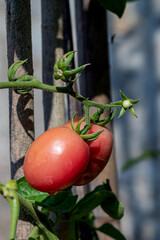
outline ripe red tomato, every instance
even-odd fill
[[[33,142],[28,151],[25,157],[24,164],[24,174],[27,181],[33,188],[43,192],[47,192],[53,195],[57,192],[61,190],[66,188],[74,183],[83,173],[88,165],[89,159],[90,154],[88,146],[82,138],[76,133],[70,129],[66,127],[56,127],[45,132],[41,135]]]
[[[89,142],[85,142],[88,144],[90,151],[90,158],[89,163],[86,169],[80,178],[76,181],[75,181],[74,185],[78,186],[86,184],[90,182],[97,177],[104,168],[108,162],[111,154],[113,144],[113,140],[111,131],[104,127],[94,124],[93,124],[91,128],[88,132],[87,134],[95,133],[95,132],[103,130],[103,131],[98,137],[96,140]],[[71,123],[70,121],[63,126],[65,126],[71,128]],[[80,119],[80,118],[74,119],[75,127]],[[81,127],[83,128],[85,124],[83,121]]]

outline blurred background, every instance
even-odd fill
[[[139,115],[137,119],[131,115],[129,111],[121,118],[114,120],[113,127],[115,147],[115,154],[117,166],[119,192],[120,200],[124,203],[125,209],[125,213],[124,217],[121,221],[121,228],[127,240],[160,240],[160,207],[159,209],[160,195],[159,187],[160,181],[160,176],[159,172],[160,166],[159,156],[160,146],[160,129],[159,125],[160,119],[160,110],[159,106],[160,98],[160,69],[159,65],[160,59],[160,2],[157,0],[140,0],[130,3],[128,3],[124,14],[120,20],[115,14],[108,13],[108,21],[109,35],[108,39],[110,60],[111,88],[111,93],[112,101],[118,101],[120,97],[119,90],[131,98],[136,99],[140,98],[141,100],[135,107],[136,114]],[[0,182],[4,183],[10,178],[9,153],[9,129],[8,90],[0,90],[0,97],[1,120],[0,129]],[[33,54],[34,75],[42,79],[41,68],[41,8],[40,1],[36,0],[31,0],[32,18],[32,32]],[[0,1],[0,65],[1,81],[7,81],[7,70],[8,66],[7,59],[6,33],[5,18],[5,1]],[[0,238],[6,240],[9,235],[8,231],[10,222],[10,211],[7,201],[0,196]],[[35,107],[36,137],[44,131],[42,104],[42,91],[35,90]],[[124,171],[122,171],[122,167],[130,160],[137,163]]]

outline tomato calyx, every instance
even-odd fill
[[[91,122],[100,126],[104,126],[105,125],[111,121],[112,121],[112,120],[116,114],[117,112],[117,108],[113,111],[112,109],[110,112],[109,117],[108,115],[105,119],[101,120],[100,121],[100,117],[103,112],[102,113],[101,109],[98,109],[91,117]]]
[[[74,119],[77,113],[75,113],[72,118],[71,120],[71,124],[73,131],[74,131],[78,134],[79,134],[82,139],[86,141],[93,141],[97,139],[99,135],[104,131],[102,130],[94,133],[88,134],[87,133],[91,128],[93,124],[92,123],[89,125],[85,125],[81,130],[81,125],[83,121],[85,121],[86,118],[84,117],[79,120],[75,128],[74,123]]]
[[[72,83],[73,83],[81,76],[79,75],[75,78],[74,79],[74,75],[82,71],[86,66],[90,65],[91,64],[86,64],[74,69],[70,69],[70,64],[74,56],[74,53],[77,51],[70,51],[65,54],[55,63],[54,68],[54,76],[55,80],[59,80],[60,79],[65,82]]]

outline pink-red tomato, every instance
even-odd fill
[[[66,188],[74,183],[83,173],[88,165],[90,154],[88,146],[82,138],[76,133],[70,129],[66,127],[56,127],[45,132],[41,135],[33,142],[28,151],[25,157],[24,164],[24,174],[27,181],[33,188],[43,192],[47,192],[53,195],[57,192],[61,190]]]
[[[96,178],[101,172],[104,168],[108,162],[111,154],[113,143],[113,139],[112,134],[110,130],[104,127],[94,124],[93,124],[91,128],[88,132],[87,134],[89,134],[97,132],[103,130],[103,131],[98,137],[95,141],[85,142],[88,144],[90,152],[90,158],[89,163],[86,169],[80,178],[76,181],[75,181],[74,185],[78,186],[86,184],[90,182]],[[71,123],[70,121],[63,126],[67,127],[71,128]],[[75,127],[80,119],[81,118],[78,118],[74,120],[74,121]],[[83,128],[86,122],[82,122],[81,128]]]

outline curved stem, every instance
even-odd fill
[[[0,89],[10,88],[14,89],[33,88],[51,92],[56,92],[68,94],[70,95],[79,101],[85,106],[86,110],[90,108],[92,106],[105,110],[108,108],[113,107],[119,107],[123,106],[120,104],[118,105],[113,103],[111,104],[107,104],[107,105],[91,101],[74,91],[72,85],[73,87],[73,83],[69,83],[67,86],[63,87],[58,87],[49,85],[42,83],[36,78],[34,76],[33,80],[29,81],[19,81],[21,82],[16,81],[4,82],[0,82]]]

